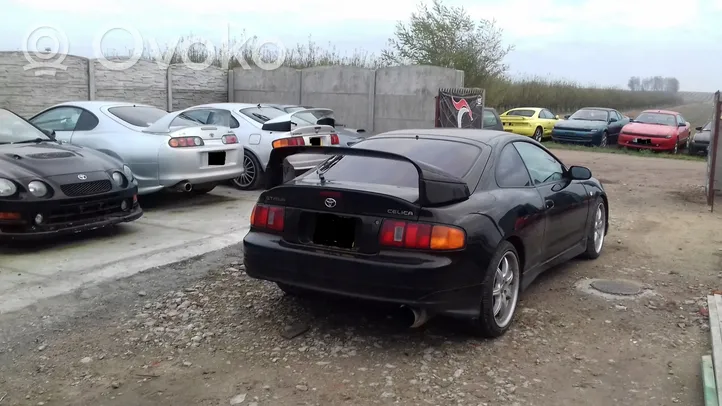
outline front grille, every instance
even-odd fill
[[[113,197],[111,198],[96,199],[60,205],[54,208],[46,214],[44,224],[49,225],[74,222],[82,222],[90,220],[102,218],[102,217],[123,212],[121,208],[122,198]]]
[[[112,189],[112,184],[108,179],[88,182],[78,183],[62,185],[61,188],[62,192],[67,196],[85,196],[107,192]]]
[[[666,138],[666,136],[664,135],[655,135],[640,133],[634,132],[630,132],[626,131],[620,134],[630,136],[639,136],[651,138]]]

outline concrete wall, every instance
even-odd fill
[[[80,100],[103,100],[128,101],[149,104],[166,110],[179,109],[198,104],[229,101],[228,72],[220,68],[212,67],[199,71],[180,65],[171,65],[167,70],[152,61],[138,61],[134,66],[122,71],[111,71],[96,60],[69,55],[55,68],[39,67],[27,69],[30,63],[22,52],[0,52],[0,107],[8,108],[21,115],[28,117],[43,109],[61,102]],[[31,60],[42,61],[31,54]]]
[[[334,109],[338,121],[351,128],[362,128],[375,133],[410,127],[429,128],[434,126],[435,108],[434,98],[440,87],[462,87],[464,82],[463,71],[431,66],[409,66],[386,68],[376,70],[353,67],[327,66],[299,70],[284,68],[272,71],[233,69],[233,102],[300,104]]]

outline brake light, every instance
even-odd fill
[[[286,138],[275,140],[272,144],[273,148],[276,148],[290,146],[301,146],[305,145],[305,142],[303,137],[289,137],[291,138]]]
[[[337,134],[331,134],[330,136],[332,145],[336,145],[340,143],[339,138]]]
[[[231,134],[227,135],[223,135],[222,139],[223,144],[234,144],[238,143],[238,140],[236,136],[234,135],[229,135]]]
[[[171,147],[175,148],[186,147],[190,147],[203,146],[204,144],[203,140],[199,137],[175,137],[170,139],[168,143]]]
[[[277,206],[270,206],[257,204],[255,205],[251,215],[251,224],[253,227],[273,230],[276,231],[283,231],[284,225],[284,208]]]
[[[453,250],[465,247],[465,232],[458,227],[442,225],[433,225],[429,224],[387,219],[383,221],[379,241],[381,245],[385,246],[414,249]]]

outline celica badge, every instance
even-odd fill
[[[76,177],[78,177],[78,179],[82,180],[86,180],[87,178],[87,176],[83,174],[80,174]]]
[[[325,206],[329,208],[333,208],[335,207],[337,203],[335,199],[331,198],[326,198],[324,202]]]

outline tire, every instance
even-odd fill
[[[482,296],[480,300],[480,310],[479,317],[472,321],[471,329],[473,334],[479,336],[487,338],[495,338],[504,334],[512,324],[518,302],[520,291],[521,264],[518,253],[513,245],[507,241],[503,241],[498,247],[490,262],[489,266],[486,270],[482,286]],[[504,269],[504,260],[511,275],[511,280],[502,277],[502,269]],[[498,312],[500,317],[496,316],[495,306],[500,306]],[[500,292],[499,297],[495,298],[495,290]],[[499,302],[504,297],[503,302]]]
[[[602,148],[606,148],[608,145],[608,132],[606,131],[604,131],[597,146],[601,147]]]
[[[543,136],[543,131],[542,127],[537,127],[532,137],[532,138],[538,142],[542,142]]]
[[[217,185],[215,184],[209,184],[211,185],[206,185],[194,186],[190,193],[193,195],[201,195],[206,194],[210,192],[215,189]]]
[[[594,213],[587,232],[586,250],[581,256],[587,259],[595,259],[599,257],[603,249],[603,246],[606,234],[607,213],[604,201],[601,197],[598,197],[593,205],[594,209]],[[598,242],[597,238],[601,239]]]
[[[244,151],[243,164],[246,172],[238,178],[234,178],[232,181],[233,186],[241,190],[254,190],[262,184],[264,175],[263,170],[259,161],[252,152]]]

